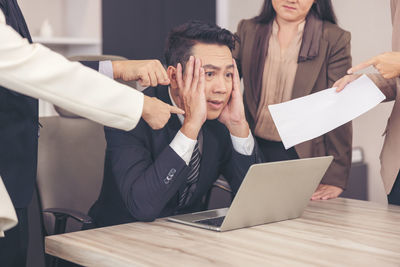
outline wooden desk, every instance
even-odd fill
[[[311,202],[301,218],[243,229],[220,233],[174,223],[161,219],[151,223],[133,223],[55,236],[46,237],[46,253],[84,265],[95,266],[135,266],[139,265],[182,266],[207,266],[211,265],[242,266],[283,265],[294,266],[400,266],[400,207],[396,206],[387,207],[376,203],[346,199],[335,199],[335,200]]]

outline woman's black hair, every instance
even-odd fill
[[[337,19],[335,14],[333,8],[331,0],[316,0],[313,4],[309,12],[314,14],[318,18],[324,21],[328,21],[334,24],[337,24]],[[259,15],[254,18],[257,22],[263,24],[267,24],[275,18],[276,14],[272,4],[272,0],[265,0],[261,11]]]

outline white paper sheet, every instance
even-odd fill
[[[298,144],[312,139],[322,135],[352,120],[376,106],[385,99],[384,95],[365,74],[358,79],[347,85],[345,89],[341,92],[337,93],[335,88],[331,88],[303,97],[282,103],[268,106],[279,134],[286,149]]]

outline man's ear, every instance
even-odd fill
[[[167,69],[167,74],[170,81],[170,92],[173,99],[178,107],[183,108],[184,108],[180,99],[179,94],[179,88],[176,75],[177,71],[177,69],[173,66],[169,66]]]
[[[176,77],[176,68],[173,66],[168,66],[167,70],[167,74],[170,81],[170,85],[171,89],[175,89],[178,88],[178,85]]]

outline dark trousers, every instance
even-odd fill
[[[400,205],[400,170],[399,173],[396,179],[392,189],[389,195],[388,196],[388,202],[389,204]]]
[[[18,218],[18,224],[13,228],[5,232],[5,237],[0,239],[0,266],[5,267],[25,267],[26,265],[29,234],[28,227],[28,213],[27,208],[22,208],[20,209],[16,209],[16,213]]]
[[[266,162],[269,162],[280,161],[297,159],[299,158],[297,153],[293,147],[287,150],[285,149],[283,144],[282,142],[278,142],[266,140],[258,137],[256,137],[257,142]]]

